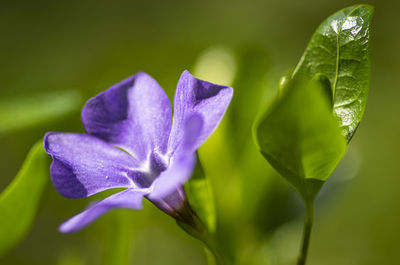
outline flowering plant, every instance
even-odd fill
[[[217,85],[195,78],[186,70],[179,80],[175,96],[173,122],[171,124],[171,110],[168,97],[155,80],[145,73],[139,73],[111,87],[88,101],[82,111],[82,121],[88,134],[50,132],[45,135],[45,151],[54,158],[50,169],[53,185],[63,196],[71,198],[83,198],[108,189],[123,188],[125,189],[99,202],[62,224],[60,228],[61,232],[74,232],[84,227],[109,210],[115,208],[141,209],[143,196],[147,198],[163,211],[180,221],[189,222],[183,214],[183,209],[187,204],[183,184],[191,175],[195,162],[195,151],[208,137],[213,132],[223,116],[231,100],[233,91],[230,87]]]

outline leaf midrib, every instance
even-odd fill
[[[333,97],[333,102],[335,102],[336,88],[339,75],[340,59],[340,35],[342,31],[343,25],[352,13],[356,10],[362,7],[364,5],[359,5],[357,6],[347,14],[345,18],[341,24],[337,35],[336,42],[337,48],[336,65],[335,78],[334,83],[332,87]]]

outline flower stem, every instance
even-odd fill
[[[297,265],[305,265],[306,263],[307,255],[309,247],[312,228],[313,224],[314,216],[314,202],[307,203],[306,201],[305,205],[306,209],[306,214],[304,223],[303,236],[302,244],[299,255]]]
[[[201,239],[200,240],[205,244],[207,248],[213,255],[215,259],[215,263],[218,265],[224,265],[226,264],[221,254],[213,237],[209,234],[206,235],[206,236]]]
[[[194,222],[191,226],[183,222],[177,221],[177,224],[185,231],[190,235],[204,243],[205,246],[209,251],[214,256],[216,265],[226,265],[225,261],[220,251],[217,243],[213,235],[209,233],[205,226],[197,216],[194,216]]]

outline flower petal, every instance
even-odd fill
[[[191,176],[196,160],[196,156],[195,152],[199,137],[203,135],[204,121],[202,117],[198,114],[192,114],[187,118],[183,132],[182,144],[178,148],[171,158],[170,164],[167,170],[163,171],[160,175],[154,182],[152,192],[148,195],[149,199],[156,201],[157,200],[161,200],[181,187]]]
[[[154,181],[153,185],[153,189],[149,196],[149,199],[154,200],[161,199],[168,195],[179,187],[183,185],[190,177],[194,167],[196,160],[195,153],[191,153],[187,154],[183,154],[179,155],[167,170],[161,173],[159,177]]]
[[[169,140],[169,152],[173,152],[180,144],[184,136],[182,128],[184,122],[188,116],[194,113],[198,113],[201,114],[204,120],[204,127],[201,135],[199,136],[195,145],[196,150],[213,132],[222,118],[231,100],[233,93],[233,89],[230,87],[218,85],[214,84],[194,78],[188,71],[184,71],[178,83],[174,101],[174,106],[173,123],[171,133]]]
[[[83,134],[50,132],[45,135],[45,151],[54,158],[50,170],[53,183],[55,187],[63,196],[71,198],[79,198],[86,197],[101,191],[112,188],[126,188],[134,186],[133,180],[129,176],[137,175],[137,163],[131,156],[124,152],[93,136]]]
[[[139,160],[144,161],[148,156],[151,150],[155,150],[161,153],[166,152],[168,138],[171,127],[171,109],[169,99],[163,90],[155,80],[145,73],[139,73],[115,85],[91,99],[86,104],[82,111],[82,121],[87,132],[119,147],[124,149]]]
[[[91,206],[87,209],[79,214],[73,217],[65,222],[60,226],[59,230],[64,233],[69,233],[78,231],[85,227],[91,223],[105,213],[110,210],[114,208],[121,208],[134,209],[138,210],[142,208],[142,199],[146,192],[141,190],[128,189],[115,194]]]

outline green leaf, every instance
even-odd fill
[[[30,127],[39,124],[52,120],[69,113],[79,108],[81,101],[80,94],[76,91],[65,91],[63,92],[54,92],[45,94],[17,97],[18,98],[4,99],[0,99],[0,135],[24,128]]]
[[[308,82],[297,80],[286,85],[285,92],[270,109],[266,110],[255,125],[255,137],[261,152],[273,167],[297,189],[306,202],[312,201],[324,183],[330,176],[344,154],[347,146],[346,141],[342,134],[337,121],[333,115],[325,91],[324,85],[319,82]]]
[[[264,96],[265,90],[265,84],[266,74],[269,67],[268,63],[267,56],[264,50],[251,47],[247,47],[244,51],[239,52],[237,56],[238,60],[238,70],[233,83],[234,91],[235,95],[232,99],[229,109],[229,115],[225,118],[229,119],[228,129],[231,136],[229,139],[234,142],[229,144],[233,149],[231,155],[236,159],[240,159],[244,154],[249,142],[251,141],[251,129],[252,123]]]
[[[132,260],[133,256],[132,250],[135,231],[135,217],[132,211],[126,209],[122,210],[117,211],[113,211],[108,214],[102,221],[102,232],[105,236],[103,243],[102,241],[103,251],[101,261],[101,265],[121,265],[132,264]]]
[[[43,144],[43,140],[40,141],[34,145],[27,157],[22,167],[13,181],[0,195],[0,256],[19,243],[30,228],[38,210],[40,199],[47,183],[49,179],[49,172],[48,157],[44,150]]]
[[[347,138],[349,142],[362,119],[366,105],[370,81],[370,24],[372,16],[374,10],[372,6],[366,5],[356,5],[341,10],[331,16],[322,23],[316,30],[292,75],[292,79],[295,77],[305,77],[311,79],[317,74],[321,74],[325,76],[329,79],[331,86],[333,101],[333,108],[344,134]]]
[[[215,232],[216,224],[216,214],[213,195],[209,179],[206,176],[204,170],[198,157],[195,169],[193,174],[189,181],[187,181],[184,187],[186,193],[189,201],[189,203],[201,220],[205,225],[210,233]]]

